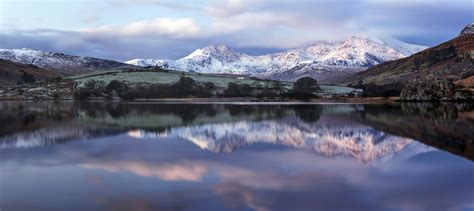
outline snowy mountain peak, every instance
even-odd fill
[[[474,23],[470,23],[472,24],[467,25],[462,31],[459,36],[463,36],[469,34],[473,34],[474,32]]]
[[[241,54],[235,51],[231,48],[225,45],[221,44],[222,45],[211,45],[204,47],[205,48],[195,50],[194,52],[185,57],[179,60],[199,60],[208,59],[211,57],[219,61],[224,62],[228,62],[240,60]]]
[[[336,66],[364,67],[368,67],[382,63],[388,61],[397,59],[405,57],[394,49],[386,45],[371,40],[367,38],[352,36],[347,39],[343,41],[338,45],[336,49],[330,52],[325,56],[321,59],[324,63]]]

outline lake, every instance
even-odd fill
[[[470,104],[295,104],[212,103],[129,103],[29,101],[1,101],[0,106],[0,210],[179,210],[446,210],[474,210],[474,106]]]

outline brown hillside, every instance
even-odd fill
[[[365,84],[372,84],[385,86],[389,86],[396,89],[402,89],[403,85],[416,79],[423,80],[428,80],[436,78],[443,78],[455,81],[464,79],[474,75],[474,34],[468,34],[449,41],[437,46],[428,49],[403,59],[388,62],[372,67],[365,71],[357,73],[345,78],[337,80],[336,83],[355,86],[360,83]]]
[[[0,59],[0,85],[14,85],[18,82],[22,82],[21,77],[24,73],[34,76],[32,77],[36,80],[41,80],[50,79],[59,76],[55,71],[40,68],[33,65],[29,65],[16,63],[9,61]]]

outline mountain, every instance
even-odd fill
[[[11,61],[0,59],[0,85],[14,85],[18,82],[24,82],[22,76],[26,74],[33,77],[33,79],[37,80],[50,79],[59,76],[55,71],[40,68],[33,65],[29,65],[16,63]]]
[[[366,85],[371,84],[388,87],[395,90],[401,90],[406,83],[415,80],[448,79],[456,82],[465,82],[470,80],[461,81],[474,76],[474,36],[473,31],[469,32],[469,28],[473,29],[471,24],[462,32],[462,36],[457,37],[449,41],[423,51],[406,58],[388,62],[369,68],[368,70],[346,76],[332,82],[336,83],[356,86],[357,85]]]
[[[24,64],[31,64],[46,69],[54,70],[63,75],[73,75],[101,70],[134,68],[134,66],[116,61],[87,57],[74,56],[58,53],[47,52],[31,49],[24,48],[20,49],[0,49],[0,59],[8,60],[14,62]]]
[[[408,56],[427,47],[421,46],[413,45],[394,40],[387,42],[376,39],[371,39],[352,36],[343,41],[335,42],[330,42],[320,41],[304,48],[300,48],[278,53],[259,56],[253,56],[240,53],[225,45],[220,45],[216,46],[212,45],[196,50],[187,56],[175,61],[167,60],[145,59],[136,59],[125,62],[126,63],[141,66],[161,66],[167,68],[185,71],[204,73],[222,73],[251,75],[257,77],[284,80],[295,80],[300,77],[306,76],[310,76],[322,81],[340,75],[362,71],[374,65]]]

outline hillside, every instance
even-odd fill
[[[36,66],[32,65],[21,64],[1,59],[0,60],[0,85],[14,85],[19,82],[23,82],[22,77],[25,73],[26,74],[33,77],[33,80],[39,80],[50,79],[59,76],[55,71],[40,68]]]
[[[84,57],[69,55],[61,53],[55,53],[23,48],[24,49],[0,49],[0,59],[8,60],[17,63],[34,65],[46,69],[55,70],[58,74],[65,75],[73,75],[97,71],[105,70],[134,68],[135,66],[111,60],[100,59],[91,57]]]
[[[396,90],[401,90],[406,83],[416,80],[447,79],[451,80],[455,82],[468,78],[474,75],[474,34],[465,34],[432,48],[427,49],[423,51],[406,58],[380,64],[361,72],[350,75],[332,82],[345,85],[356,86],[373,84],[379,86],[384,86]]]

